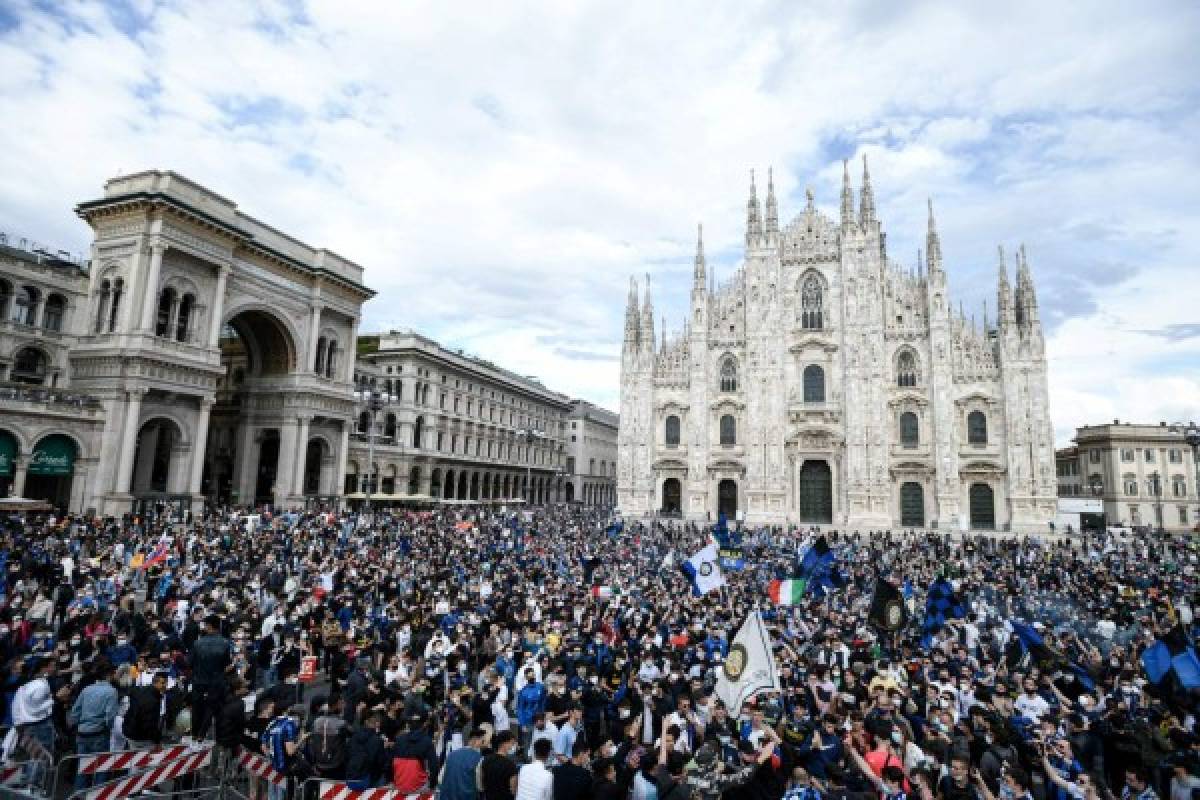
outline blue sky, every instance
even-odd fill
[[[1118,418],[1151,421],[1200,418],[1200,146],[1200,6],[1189,2],[983,3],[509,3],[499,15],[494,4],[241,2],[0,2],[0,176],[0,229],[83,252],[89,232],[70,210],[115,174],[149,168],[173,168],[235,200],[248,214],[362,263],[380,296],[366,307],[364,328],[412,327],[570,392],[615,408],[623,311],[629,276],[651,273],[656,308],[677,326],[689,289],[695,224],[703,220],[710,261],[725,276],[738,265],[749,170],[773,166],[783,218],[799,213],[810,185],[821,208],[836,212],[842,159],[868,156],[891,257],[912,264],[923,241],[926,196],[934,199],[951,286],[971,314],[994,308],[995,246],[1026,244],[1048,329],[1052,411],[1060,442],[1078,425]]]

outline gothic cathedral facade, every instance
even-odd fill
[[[621,367],[621,405],[617,480],[619,505],[625,515],[660,513],[715,520],[720,512],[753,524],[805,523],[860,531],[902,529],[1044,531],[1055,516],[1056,488],[1043,333],[1032,279],[1023,246],[1015,254],[1015,285],[1010,285],[1003,248],[999,256],[996,321],[980,326],[952,306],[931,204],[924,258],[914,272],[889,261],[865,160],[857,207],[846,167],[838,221],[816,210],[810,191],[805,211],[781,229],[772,180],[762,213],[751,176],[743,265],[719,287],[709,276],[701,236],[697,245],[689,317],[681,331],[657,339],[648,281],[642,298],[632,282],[627,306]]]

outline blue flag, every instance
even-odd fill
[[[926,609],[923,625],[923,634],[922,643],[924,647],[929,647],[935,634],[942,628],[948,619],[963,619],[966,615],[966,607],[964,601],[954,590],[950,582],[943,577],[938,577],[929,588],[926,599]]]
[[[1200,688],[1200,661],[1197,657],[1195,649],[1182,625],[1177,623],[1167,634],[1160,638],[1143,653],[1141,659],[1143,667],[1151,684],[1162,685],[1172,673],[1184,690]]]
[[[796,565],[796,577],[804,579],[808,589],[815,597],[821,598],[829,591],[844,585],[845,580],[836,566],[836,556],[829,547],[825,536],[821,535],[808,549]]]

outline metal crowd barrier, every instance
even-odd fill
[[[4,787],[0,794],[5,795],[18,788],[28,791],[39,791],[48,793],[53,783],[54,763],[53,756],[40,742],[25,731],[20,731],[18,738],[16,750],[24,752],[27,757],[24,761],[13,761],[0,765],[0,787]]]
[[[112,768],[112,764],[119,762],[125,763],[124,769],[130,769],[129,764],[141,764],[141,770],[92,787],[78,790],[68,796],[73,800],[119,800],[153,788],[169,780],[176,780],[196,773],[211,764],[214,746],[208,744],[197,747],[171,747],[157,750],[79,755],[75,757],[79,762],[80,774],[99,775]],[[128,759],[118,759],[113,756],[132,756]],[[178,797],[178,788],[169,793]]]
[[[302,792],[296,796],[308,800],[432,800],[436,794],[431,790],[415,793],[405,793],[398,789],[386,787],[367,789],[351,789],[346,782],[319,778],[310,778],[302,784]]]

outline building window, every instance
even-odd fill
[[[436,437],[436,450],[441,453],[444,449],[444,434],[442,431],[438,431]]]
[[[1090,457],[1091,463],[1100,463],[1101,459],[1101,451],[1097,449],[1090,450]]]
[[[719,427],[720,444],[723,446],[734,446],[736,443],[736,419],[731,415],[724,415],[720,418]]]
[[[897,360],[897,385],[900,387],[915,387],[918,381],[915,355],[910,351],[902,351]]]
[[[1138,482],[1136,476],[1131,474],[1127,474],[1123,476],[1124,491],[1125,495],[1136,497],[1138,494]]]
[[[38,291],[32,287],[18,287],[15,294],[11,320],[16,323],[30,326],[34,325],[39,297]]]
[[[1188,524],[1188,514],[1186,506],[1179,506],[1178,508],[1179,520],[1180,524]]]
[[[51,295],[46,302],[43,313],[43,328],[50,331],[61,331],[62,329],[66,305],[65,299],[59,295]]]
[[[424,425],[424,418],[418,417],[415,422],[414,427],[412,445],[414,449],[420,449],[423,447]]]
[[[680,419],[676,416],[672,415],[667,417],[665,423],[665,442],[667,447],[677,447],[680,442]]]
[[[1172,478],[1172,489],[1174,497],[1185,497],[1187,494],[1187,486],[1186,479],[1182,476],[1177,475]]]
[[[365,411],[360,413],[358,420],[358,432],[365,435],[368,431],[369,425],[369,413]]]
[[[1104,486],[1103,477],[1098,473],[1094,473],[1089,476],[1088,483],[1089,489],[1095,494],[1101,494],[1104,490]]]
[[[823,288],[820,279],[814,274],[810,274],[804,279],[801,289],[801,328],[818,330],[823,328]]]
[[[1168,451],[1169,461],[1171,463],[1182,463],[1182,454],[1181,450],[1177,449],[1172,449]]]
[[[1132,449],[1124,448],[1121,451],[1121,458],[1122,462],[1134,462],[1134,452]]]
[[[803,402],[808,403],[825,403],[825,376],[823,368],[817,365],[808,365],[803,372]]]
[[[568,456],[566,460],[566,472],[573,474],[575,473],[575,456]]]
[[[917,446],[919,442],[919,429],[918,416],[913,412],[909,411],[901,414],[899,419],[900,425],[900,438],[901,444],[905,447],[913,448]]]
[[[737,391],[737,368],[735,360],[731,357],[727,357],[722,363],[720,371],[720,390],[723,392],[733,392]]]
[[[185,342],[189,340],[191,320],[195,303],[194,296],[189,293],[184,295],[180,302],[176,321],[174,338],[180,342]]]
[[[11,379],[15,382],[40,385],[45,382],[47,375],[48,360],[41,351],[31,347],[27,347],[21,350],[15,355],[10,374]]]
[[[1144,459],[1146,463],[1155,463],[1155,452],[1151,449],[1144,449]]]
[[[971,411],[967,417],[967,439],[969,444],[980,445],[986,445],[988,440],[987,429],[987,420],[985,414],[979,411]]]

